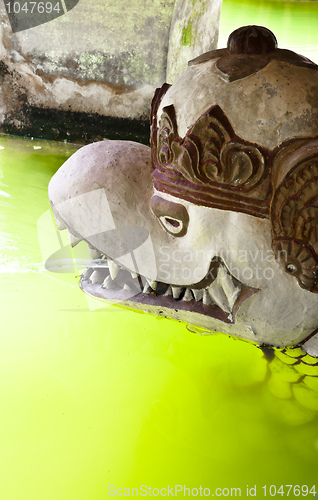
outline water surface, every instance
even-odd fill
[[[318,64],[318,1],[313,1],[245,0],[223,0],[223,5],[221,13],[220,25],[219,48],[226,46],[229,34],[236,29],[241,26],[252,24],[264,26],[273,31],[278,41],[278,47],[295,51],[307,57]]]
[[[262,485],[298,484],[312,486],[317,480],[318,450],[318,392],[316,373],[308,378],[314,388],[305,384],[297,366],[291,366],[289,357],[267,361],[262,351],[251,344],[219,334],[207,336],[189,331],[185,324],[132,311],[116,305],[102,306],[96,301],[87,299],[77,286],[78,273],[55,273],[45,270],[45,255],[56,249],[56,234],[49,211],[46,186],[54,172],[76,148],[68,145],[0,136],[0,163],[1,265],[0,282],[1,306],[0,361],[1,499],[10,500],[101,500],[107,497],[109,484],[121,489],[144,485],[156,488],[179,485],[191,488],[207,487],[212,493],[217,488],[241,488],[241,497],[246,498],[246,488],[257,485],[258,497],[263,498]],[[64,236],[59,244],[67,245]]]

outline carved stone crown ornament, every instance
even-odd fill
[[[152,126],[152,137],[153,163],[155,167],[153,175],[155,188],[194,203],[216,208],[240,211],[265,218],[269,213],[269,198],[270,192],[268,151],[254,144],[249,143],[236,136],[227,118],[219,106],[214,106],[201,116],[189,130],[184,138],[178,137],[175,113],[173,105],[163,108],[158,128],[155,121]]]
[[[272,150],[243,140],[236,135],[227,117],[218,105],[213,106],[205,112],[187,132],[183,138],[179,137],[174,105],[165,106],[157,123],[158,106],[170,85],[164,84],[156,93],[152,103],[151,116],[151,138],[154,185],[156,189],[194,203],[211,207],[239,211],[255,216],[268,218],[272,221],[273,247],[286,272],[297,277],[300,286],[313,292],[318,293],[318,138],[288,140]],[[291,61],[293,65],[307,67],[317,72],[318,67],[306,58],[288,51],[278,49],[275,35],[265,28],[252,26],[236,30],[229,37],[227,49],[216,50],[189,62],[190,66],[218,57],[216,67],[232,81],[259,71],[273,59],[280,61]]]
[[[304,57],[288,50],[279,49],[274,34],[263,26],[245,26],[230,34],[227,48],[208,52],[189,62],[188,68],[173,85],[165,84],[155,92],[151,108],[151,147],[127,141],[105,141],[80,148],[56,173],[49,186],[50,200],[59,228],[68,228],[72,244],[84,239],[91,249],[93,261],[81,278],[80,287],[94,297],[120,302],[127,306],[183,321],[209,331],[220,331],[249,340],[259,345],[282,347],[301,345],[302,351],[318,357],[318,66]]]

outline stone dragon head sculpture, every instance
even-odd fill
[[[208,52],[189,62],[188,68],[172,86],[165,84],[156,91],[151,107],[151,147],[128,141],[102,141],[80,148],[55,174],[49,185],[49,196],[58,227],[68,229],[72,244],[84,239],[92,249],[94,260],[81,277],[80,286],[87,293],[103,299],[120,301],[127,306],[184,321],[211,331],[220,331],[264,345],[281,347],[301,344],[309,353],[318,355],[317,329],[318,317],[318,66],[306,58],[288,50],[278,49],[275,35],[264,27],[248,26],[234,31],[229,38],[227,48]]]

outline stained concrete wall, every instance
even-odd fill
[[[13,34],[6,12],[1,1],[2,13],[1,40],[0,51],[2,79],[0,105],[0,120],[4,131],[37,136],[50,136],[57,139],[84,140],[95,134],[102,136],[115,135],[133,123],[137,134],[148,134],[147,122],[150,102],[155,87],[162,84],[165,79],[166,64],[173,0],[134,0],[129,3],[125,0],[80,0],[76,7],[63,16],[45,24]]]
[[[131,134],[146,143],[149,136],[149,109],[154,90],[166,80],[167,57],[171,23],[175,0],[79,0],[78,4],[64,15],[44,24],[22,31],[13,33],[5,10],[1,1],[0,66],[1,92],[0,99],[0,130],[8,133],[62,140],[85,141],[103,138],[130,138]],[[221,0],[197,0],[203,12],[209,2],[220,4]],[[217,36],[213,37],[210,44],[216,46]],[[192,4],[194,0],[183,0],[185,4]],[[186,53],[191,59],[191,50]]]

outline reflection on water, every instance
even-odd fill
[[[289,425],[296,425],[316,419],[318,411],[318,359],[306,354],[299,348],[291,348],[287,349],[279,349],[274,350],[274,358],[270,361],[269,366],[267,384],[268,390],[274,397],[292,403],[282,404],[278,403],[271,405],[277,409],[276,416]]]

